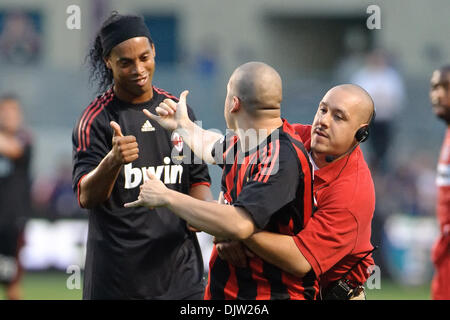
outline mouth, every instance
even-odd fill
[[[314,131],[315,134],[321,137],[326,138],[328,139],[329,137],[327,133],[322,129],[318,128],[315,128]]]
[[[139,86],[143,86],[147,83],[148,77],[149,76],[145,76],[137,78],[130,80]]]

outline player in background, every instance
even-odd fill
[[[432,252],[432,260],[435,267],[435,273],[432,281],[431,292],[432,299],[439,300],[450,300],[450,64],[434,71],[431,78],[430,98],[433,111],[437,117],[441,119],[446,123],[447,127],[445,138],[442,146],[437,168],[437,177],[436,182],[438,190],[437,205],[437,216],[440,228],[440,235],[433,247]]]
[[[169,188],[202,200],[211,201],[210,180],[206,164],[178,164],[173,158],[191,157],[190,150],[179,148],[182,141],[143,114],[142,109],[153,111],[165,98],[178,99],[169,93],[153,85],[156,49],[144,20],[140,17],[113,13],[104,23],[89,54],[93,78],[100,81],[100,88],[107,90],[95,99],[83,112],[73,131],[73,186],[81,207],[89,209],[89,224],[83,293],[83,299],[201,299],[204,289],[202,256],[195,233],[189,230],[185,221],[172,214],[167,208],[124,208],[124,204],[138,197],[140,187],[146,178],[145,172],[149,170]],[[194,114],[188,108],[188,116],[194,121]]]
[[[30,188],[31,184],[30,177],[31,154],[32,148],[31,135],[23,126],[23,115],[18,97],[12,95],[5,95],[0,98],[0,268],[0,284],[6,285],[6,299],[17,300],[22,298],[20,283],[23,271],[20,262],[19,253],[24,244],[23,235],[26,217],[30,216],[31,209]]]

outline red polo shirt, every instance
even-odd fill
[[[302,253],[312,267],[322,287],[326,287],[329,283],[338,279],[354,266],[363,256],[373,249],[370,241],[371,233],[371,223],[375,206],[375,192],[372,177],[359,145],[352,153],[314,172],[314,198],[318,208],[304,229],[294,237],[295,242]],[[368,278],[367,268],[375,263],[370,254],[352,270],[347,279],[353,282],[363,284]],[[295,130],[300,134],[307,150],[310,151],[311,137],[311,126],[295,125]]]

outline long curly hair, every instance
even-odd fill
[[[109,17],[104,21],[93,42],[85,59],[85,63],[87,63],[89,68],[89,81],[91,85],[97,85],[97,93],[101,93],[105,91],[110,88],[113,83],[113,74],[112,70],[107,68],[105,61],[104,63],[103,49],[100,35],[103,29],[107,27],[110,24],[120,20],[127,17],[138,17],[135,15],[120,15],[117,11],[113,11]]]

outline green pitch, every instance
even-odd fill
[[[24,299],[31,300],[76,300],[82,298],[82,289],[75,289],[71,290],[67,289],[66,282],[69,275],[63,272],[41,272],[37,273],[29,272],[24,275],[22,287]],[[381,299],[388,300],[426,300],[430,299],[430,289],[428,285],[413,287],[405,287],[386,281],[381,281],[381,289],[366,290],[368,300],[377,300]],[[4,291],[0,289],[0,299],[4,299]]]

